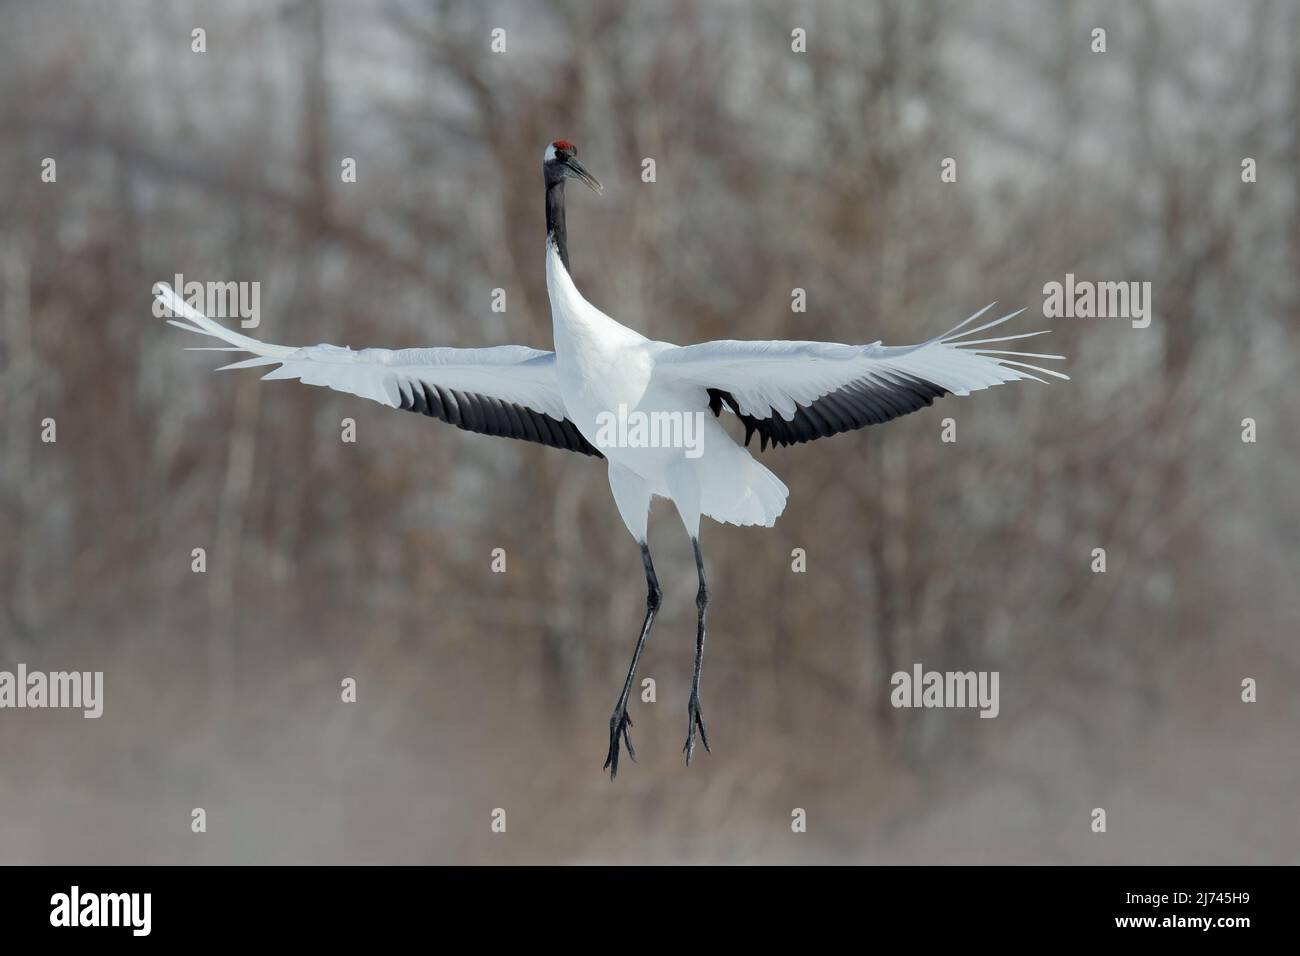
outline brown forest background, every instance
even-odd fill
[[[62,711],[0,711],[0,860],[7,862],[776,862],[1298,862],[1297,542],[1300,217],[1300,6],[1287,2],[575,2],[44,2],[0,3],[0,669],[104,669],[105,717]],[[167,278],[261,282],[261,338],[381,346],[551,344],[543,270],[541,151],[555,137],[571,137],[607,188],[604,197],[570,191],[575,277],[593,303],[656,339],[796,338],[913,343],[946,329],[992,299],[1030,309],[1014,331],[1041,327],[1044,282],[1079,279],[1152,281],[1155,321],[1052,319],[1051,350],[1067,353],[1071,383],[1004,387],[845,437],[763,454],[793,493],[774,531],[705,525],[714,596],[702,694],[714,753],[681,766],[696,587],[688,542],[669,506],[656,507],[650,534],[667,600],[640,671],[658,682],[658,702],[633,705],[638,755],[613,785],[601,774],[607,724],[645,604],[639,559],[609,497],[603,464],[541,447],[479,437],[342,394],[211,370],[221,357],[151,316],[151,283]],[[913,664],[1001,671],[1001,716],[890,709],[888,677]],[[358,703],[339,702],[342,677],[358,679]],[[190,833],[190,808],[206,808],[208,833]],[[1090,833],[1091,808],[1107,808],[1108,833]],[[939,183],[942,158],[958,160],[958,183]],[[957,444],[939,442],[942,417],[958,420]],[[507,29],[507,54],[488,52],[493,27]],[[357,159],[358,183],[340,183],[341,158]],[[808,810],[808,834],[790,833],[793,807]],[[1240,702],[1243,677],[1259,681],[1259,703]],[[58,184],[39,181],[42,158],[57,159]],[[207,29],[207,54],[189,52],[193,27]],[[343,417],[358,421],[356,445],[338,440]],[[808,53],[790,52],[792,28],[808,30]],[[494,807],[508,810],[508,833],[489,832]],[[207,574],[190,573],[194,547],[208,549]],[[794,286],[808,289],[808,313],[790,311]],[[657,183],[640,182],[641,158],[657,159]],[[807,549],[808,573],[791,573],[791,549]],[[1241,182],[1242,157],[1258,161],[1258,183]],[[1089,571],[1094,547],[1107,549],[1107,574]],[[57,420],[57,444],[40,442],[43,418]],[[496,547],[507,549],[508,573],[488,570]],[[1258,443],[1241,442],[1244,417],[1258,421]],[[1107,53],[1089,50],[1096,26],[1107,29]]]

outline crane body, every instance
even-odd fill
[[[925,407],[946,394],[962,395],[1007,382],[1068,376],[1035,363],[1064,357],[989,347],[1046,333],[1034,332],[975,339],[969,337],[1010,320],[1017,312],[967,329],[993,306],[988,306],[947,333],[918,345],[897,347],[797,341],[720,341],[684,346],[653,340],[615,321],[583,298],[568,267],[564,182],[576,178],[600,192],[600,184],[578,160],[574,145],[559,139],[546,148],[543,161],[546,221],[545,271],[553,322],[553,352],[512,345],[481,348],[353,349],[324,344],[302,348],[265,343],[227,328],[198,311],[164,283],[153,290],[179,327],[224,341],[216,350],[253,353],[223,369],[275,366],[264,379],[296,379],[434,417],[469,431],[536,442],[606,460],[610,487],[620,517],[639,546],[647,585],[646,611],[623,687],[610,719],[606,768],[616,777],[622,745],[633,758],[628,705],[637,667],[662,599],[647,540],[648,513],[654,497],[672,500],[691,539],[698,575],[696,641],[684,752],[689,765],[698,739],[708,749],[699,695],[709,593],[700,541],[701,516],[731,524],[771,526],[784,510],[787,486],[749,452],[753,437],[759,446],[799,444],[890,420]],[[612,415],[693,416],[699,432],[693,447],[610,439],[630,432],[606,427]],[[720,422],[723,413],[738,417],[746,430],[743,442],[735,441]]]

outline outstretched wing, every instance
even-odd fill
[[[325,344],[298,348],[265,343],[229,329],[198,312],[162,282],[154,288],[155,296],[174,314],[186,320],[168,319],[171,325],[220,339],[230,345],[209,350],[253,353],[254,357],[221,367],[227,369],[275,365],[262,379],[293,379],[360,396],[392,407],[419,412],[476,433],[520,439],[600,457],[600,452],[588,443],[565,413],[556,378],[554,353],[518,346],[479,348],[353,349]]]
[[[1009,351],[983,347],[1046,333],[1034,332],[975,340],[965,338],[1012,319],[1018,312],[961,332],[990,309],[991,304],[946,334],[919,345],[886,348],[878,342],[862,346],[796,341],[719,341],[666,349],[656,355],[655,374],[664,380],[704,387],[715,417],[725,408],[741,417],[746,429],[745,444],[757,431],[761,447],[801,443],[887,421],[930,405],[945,394],[965,395],[994,385],[1026,379],[1042,382],[1041,376],[1069,379],[1065,374],[1017,359],[1060,360],[1064,356]]]

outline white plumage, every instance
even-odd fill
[[[645,541],[646,514],[652,495],[673,499],[691,536],[698,535],[700,515],[739,525],[771,525],[783,510],[787,487],[708,415],[708,388],[723,390],[735,398],[740,412],[757,419],[793,420],[798,410],[851,385],[888,392],[904,376],[920,379],[959,396],[1007,382],[1068,376],[1019,359],[1052,360],[1062,356],[991,349],[985,346],[1044,333],[1040,332],[975,340],[965,338],[1013,319],[1019,311],[962,332],[993,306],[986,307],[949,332],[918,345],[888,348],[879,342],[861,346],[805,341],[716,341],[682,347],[647,338],[611,319],[580,295],[552,242],[547,247],[546,268],[557,352],[514,346],[475,348],[352,349],[326,344],[298,348],[265,343],[229,329],[198,312],[164,283],[155,288],[162,303],[188,321],[171,320],[173,325],[220,339],[256,357],[222,367],[228,369],[276,365],[263,379],[296,379],[401,408],[420,383],[525,407],[559,421],[567,420],[611,462],[611,486],[624,521],[638,541]],[[599,416],[621,406],[636,412],[678,412],[704,416],[704,455],[691,460],[678,449],[598,446]]]
[[[565,412],[555,383],[555,353],[518,346],[503,346],[467,349],[445,348],[414,348],[398,350],[367,348],[359,351],[328,344],[294,347],[265,343],[229,329],[196,310],[162,282],[155,287],[156,296],[172,313],[183,316],[188,322],[170,319],[170,325],[218,338],[231,344],[231,351],[251,352],[256,357],[222,366],[218,371],[272,365],[279,366],[263,375],[264,380],[297,379],[306,384],[326,386],[337,391],[350,393],[396,408],[415,381],[436,382],[444,387],[495,396],[501,400],[521,404],[562,421]]]
[[[171,324],[224,341],[220,350],[250,352],[253,357],[223,367],[229,369],[271,366],[264,379],[294,379],[440,418],[463,429],[538,442],[607,459],[610,487],[621,518],[640,546],[648,583],[647,614],[623,691],[610,722],[610,747],[605,767],[617,773],[620,737],[631,751],[627,703],[638,660],[659,604],[659,589],[647,544],[647,516],[653,496],[672,499],[692,539],[700,581],[697,639],[685,750],[689,764],[697,728],[707,749],[698,695],[708,593],[698,538],[701,515],[732,524],[770,526],[783,511],[789,489],[747,450],[752,435],[760,435],[759,446],[796,444],[883,422],[926,406],[944,394],[966,395],[1001,383],[1068,377],[1036,363],[1063,357],[988,347],[1045,333],[1041,331],[973,340],[969,337],[1005,323],[1019,312],[969,328],[993,306],[988,306],[948,332],[918,345],[895,347],[798,341],[716,341],[682,347],[649,339],[610,318],[583,298],[570,275],[565,240],[564,181],[576,177],[599,191],[601,185],[582,166],[571,143],[559,139],[547,147],[543,162],[547,205],[546,277],[553,318],[554,353],[515,345],[480,348],[351,349],[327,344],[303,347],[269,344],[231,330],[199,312],[163,283],[154,288],[157,296],[177,317]],[[605,441],[601,421],[614,414],[695,416],[700,441],[697,456],[680,447]],[[718,421],[724,411],[742,419],[746,432],[743,446]]]

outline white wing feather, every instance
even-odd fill
[[[978,347],[1046,333],[1034,332],[977,340],[960,340],[1018,316],[1022,310],[965,331],[960,331],[993,307],[991,303],[949,332],[916,346],[887,347],[878,342],[861,346],[805,341],[717,341],[664,349],[655,355],[655,374],[665,379],[729,391],[744,413],[763,420],[779,413],[787,422],[793,419],[798,408],[854,383],[875,384],[887,389],[895,385],[893,374],[920,378],[959,396],[996,385],[1026,379],[1042,382],[1041,376],[1069,379],[1066,374],[1008,357],[1012,356],[1038,361],[1063,359],[1060,355],[1006,351]]]
[[[293,379],[353,394],[393,407],[400,407],[416,382],[476,394],[523,406],[561,421],[566,417],[556,378],[553,352],[512,345],[484,348],[414,348],[395,350],[372,348],[358,350],[326,344],[298,348],[262,342],[234,331],[198,312],[164,282],[153,287],[159,301],[183,320],[169,319],[170,324],[189,331],[214,337],[230,344],[215,350],[251,352],[254,357],[222,366],[219,370],[278,365],[262,377],[266,380]]]

